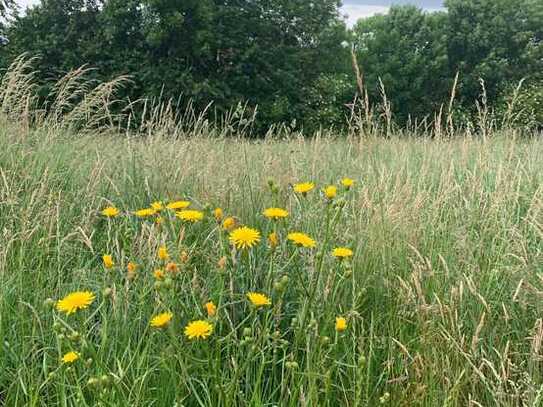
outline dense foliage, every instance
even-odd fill
[[[411,120],[433,119],[436,112],[447,108],[456,73],[459,77],[455,93],[455,112],[468,119],[475,111],[476,101],[482,93],[480,78],[484,80],[489,105],[500,111],[521,78],[531,94],[540,94],[543,75],[543,2],[535,0],[446,0],[447,12],[427,13],[413,6],[395,6],[386,14],[360,20],[352,30],[347,29],[339,12],[340,0],[291,1],[275,0],[42,0],[41,4],[11,19],[5,31],[11,43],[0,48],[0,67],[4,68],[23,52],[40,55],[39,69],[44,84],[43,95],[47,94],[48,81],[84,64],[97,68],[94,74],[98,80],[107,80],[123,74],[131,75],[133,83],[125,88],[120,97],[133,101],[142,98],[172,99],[181,105],[191,100],[200,111],[211,105],[211,110],[221,114],[242,103],[252,112],[257,111],[257,122],[262,130],[275,122],[310,129],[344,125],[357,90],[350,50],[355,49],[369,99],[374,106],[380,103],[384,86],[396,123],[402,125]],[[541,118],[541,105],[534,102],[528,117]],[[9,2],[0,3],[1,12]]]

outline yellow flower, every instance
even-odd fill
[[[205,304],[205,308],[207,312],[208,317],[212,317],[216,315],[216,311],[217,309],[216,305],[212,302],[210,301]]]
[[[170,262],[166,264],[165,268],[167,272],[173,273],[177,273],[179,270],[178,266],[177,264],[173,262]]]
[[[343,247],[336,247],[338,248],[334,248],[332,253],[334,257],[338,258],[339,259],[343,259],[348,258],[353,256],[353,252],[351,249]]]
[[[138,217],[143,218],[151,216],[156,215],[157,211],[155,209],[151,208],[144,208],[146,209],[141,209],[139,210],[134,212],[134,214]]]
[[[113,267],[115,263],[114,262],[112,256],[107,254],[104,254],[102,258],[103,260],[103,264],[106,269],[109,269]]]
[[[305,195],[309,192],[314,189],[315,185],[314,183],[310,182],[306,182],[304,183],[298,183],[293,186],[295,192],[300,194]]]
[[[130,262],[129,262],[127,266],[127,278],[130,280],[134,279],[136,276],[137,267],[138,267],[136,263]]]
[[[72,314],[81,309],[86,309],[90,305],[91,305],[95,298],[95,296],[92,292],[88,291],[79,291],[75,292],[72,292],[57,303],[56,307],[58,311],[64,312],[68,315]]]
[[[335,328],[337,332],[342,332],[346,330],[347,328],[347,322],[345,318],[343,317],[336,317],[336,319]]]
[[[335,198],[337,194],[337,187],[332,185],[331,186],[327,186],[324,190],[325,197],[331,200]]]
[[[300,246],[307,248],[313,248],[316,246],[316,242],[306,234],[297,232],[294,232],[287,235],[287,239]]]
[[[164,209],[163,203],[160,201],[156,201],[150,204],[151,208],[158,212]]]
[[[223,216],[223,210],[220,208],[216,208],[213,213],[214,213],[214,216],[217,222],[220,222],[222,220]]]
[[[79,354],[75,352],[72,351],[67,353],[61,359],[63,363],[72,363],[79,359]]]
[[[213,325],[206,321],[202,320],[197,320],[189,323],[185,328],[184,333],[187,338],[192,340],[195,339],[205,339],[211,335],[213,331]]]
[[[243,249],[250,248],[257,244],[260,240],[260,232],[254,229],[246,227],[242,227],[236,229],[230,233],[229,239],[232,244],[238,249]]]
[[[232,230],[236,225],[237,222],[236,222],[235,218],[231,217],[229,217],[225,219],[223,223],[223,229],[227,230],[228,231]]]
[[[171,312],[166,312],[160,314],[156,316],[151,319],[150,324],[153,327],[158,328],[162,328],[168,325],[172,319],[173,315]]]
[[[153,274],[155,278],[155,279],[160,280],[164,278],[164,271],[160,269],[155,269],[157,270],[154,270]]]
[[[162,247],[159,247],[157,254],[158,259],[163,261],[168,259],[169,257],[169,255],[166,247],[164,246],[160,246]]]
[[[178,210],[185,209],[190,206],[191,203],[188,201],[176,201],[169,203],[166,207],[169,209],[174,210]]]
[[[347,190],[351,188],[354,184],[354,180],[346,177],[341,180],[341,183]]]
[[[271,219],[276,220],[281,218],[285,218],[289,215],[288,211],[285,210],[280,208],[269,208],[265,210],[264,209],[263,215],[268,218]]]
[[[115,207],[111,206],[103,209],[101,213],[105,216],[108,217],[114,217],[118,215],[119,214],[119,210]]]
[[[188,222],[196,223],[202,220],[204,216],[203,212],[195,210],[180,210],[182,211],[176,212],[176,216],[182,220]]]
[[[251,303],[257,308],[271,305],[271,300],[265,295],[260,293],[250,292],[247,295],[247,296]]]
[[[271,248],[273,249],[277,247],[279,243],[279,240],[277,235],[274,231],[273,233],[270,233],[268,237],[268,242]]]

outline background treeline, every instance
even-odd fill
[[[1,30],[10,43],[0,48],[0,69],[5,68],[22,52],[40,56],[34,67],[40,76],[41,92],[45,103],[55,79],[84,64],[97,69],[90,72],[97,81],[105,81],[121,75],[131,75],[132,84],[124,87],[117,96],[127,101],[149,98],[174,101],[179,107],[191,102],[197,109],[225,113],[242,104],[250,115],[256,109],[256,126],[263,129],[279,122],[310,131],[323,127],[342,127],[347,124],[355,106],[362,106],[366,100],[379,111],[389,110],[395,124],[401,126],[411,123],[432,123],[443,109],[460,121],[474,118],[480,105],[491,106],[497,117],[504,114],[513,98],[519,107],[515,120],[522,125],[541,126],[543,122],[543,2],[539,0],[446,0],[447,12],[427,13],[414,6],[395,6],[386,14],[360,20],[352,30],[346,27],[339,9],[340,1],[332,0],[42,0],[41,4],[18,15],[10,1],[0,0],[0,11],[13,10]],[[354,50],[362,76],[356,79],[350,50]],[[361,84],[367,95],[360,95]],[[524,79],[520,92],[517,84]],[[450,102],[454,88],[454,104]]]

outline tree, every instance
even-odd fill
[[[543,64],[543,3],[539,0],[445,0],[448,11],[448,48],[450,71],[460,71],[460,94],[465,104],[472,104],[481,92],[479,78],[484,79],[490,104],[494,102],[501,91],[511,84],[519,81],[523,78],[534,79],[541,75]]]
[[[278,121],[304,123],[304,115],[313,111],[307,105],[307,99],[315,83],[325,74],[344,73],[348,70],[348,55],[340,44],[348,35],[344,24],[338,17],[339,0],[316,0],[311,2],[286,0],[105,0],[98,4],[96,0],[42,0],[41,4],[33,8],[24,16],[19,17],[10,25],[10,35],[14,40],[5,53],[7,61],[22,52],[42,54],[40,69],[49,79],[84,64],[96,67],[100,79],[106,80],[122,74],[133,76],[134,86],[124,95],[132,100],[144,97],[177,98],[182,95],[202,109],[210,103],[222,113],[241,102],[260,112],[258,116],[263,127]]]
[[[385,15],[378,15],[359,21],[353,29],[354,43],[358,60],[362,68],[369,94],[373,101],[380,99],[380,80],[382,81],[397,119],[403,123],[410,117],[420,119],[437,111],[446,100],[454,74],[448,68],[447,45],[446,31],[442,28],[447,24],[447,15],[443,13],[428,14],[413,6],[395,6]]]

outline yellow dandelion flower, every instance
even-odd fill
[[[285,218],[289,215],[288,211],[285,210],[280,208],[266,208],[268,209],[264,210],[263,215],[269,219],[276,220],[283,218]]]
[[[134,278],[137,270],[138,265],[136,263],[130,262],[127,265],[127,278],[130,279],[130,280]]]
[[[330,200],[334,199],[336,197],[337,193],[337,187],[332,185],[328,186],[324,189],[324,195]]]
[[[194,223],[198,222],[202,220],[204,216],[203,212],[195,210],[182,210],[178,212],[176,212],[176,216],[180,219],[186,222],[190,222]]]
[[[77,291],[69,294],[57,303],[56,307],[58,311],[66,313],[68,315],[72,314],[81,309],[86,309],[91,305],[95,298],[94,292],[86,291]]]
[[[179,270],[179,268],[177,264],[173,262],[170,262],[166,264],[165,268],[167,272],[172,273],[177,273]]]
[[[218,207],[219,208],[214,209],[213,213],[215,218],[217,222],[221,222],[221,221],[223,217],[223,211],[222,209]]]
[[[216,311],[217,309],[216,305],[212,302],[210,301],[205,304],[205,306],[204,306],[207,312],[208,317],[212,317],[216,315]]]
[[[168,259],[169,258],[169,254],[167,248],[164,246],[162,246],[158,248],[157,256],[159,260],[163,261]]]
[[[341,180],[341,183],[347,190],[351,188],[354,184],[354,180],[346,177]]]
[[[273,249],[277,247],[279,243],[279,241],[277,233],[273,232],[268,235],[268,240],[269,246]]]
[[[231,230],[235,227],[237,223],[235,218],[231,217],[228,217],[224,220],[223,225],[223,229],[229,231]]]
[[[336,247],[338,248],[334,248],[332,252],[333,256],[339,259],[343,259],[348,258],[353,256],[353,252],[351,249],[343,247]]]
[[[342,332],[346,330],[347,328],[347,322],[345,318],[343,317],[336,317],[335,330],[338,332]]]
[[[247,296],[249,300],[252,304],[254,306],[257,308],[271,305],[271,300],[265,295],[260,293],[250,292],[247,295]]]
[[[196,339],[205,339],[211,335],[213,331],[213,325],[207,321],[201,320],[197,320],[189,323],[185,328],[184,333],[187,338],[191,340]]]
[[[165,275],[163,270],[159,269],[155,269],[157,270],[154,270],[153,274],[155,278],[155,279],[159,280],[163,279]]]
[[[72,363],[78,360],[79,358],[79,354],[73,351],[66,353],[61,359],[63,363],[68,364]]]
[[[293,186],[295,192],[300,194],[305,195],[309,192],[314,189],[315,185],[314,183],[310,182],[305,182],[303,183],[298,183]]]
[[[164,207],[163,202],[159,201],[154,201],[156,202],[151,203],[150,207],[156,211],[158,212],[164,209]]]
[[[105,254],[102,256],[103,262],[103,264],[106,269],[108,269],[112,268],[115,264],[111,255],[107,254]]]
[[[153,327],[158,328],[162,328],[168,325],[172,319],[173,315],[171,312],[165,312],[156,316],[151,319],[150,324]]]
[[[316,242],[312,238],[307,235],[303,233],[295,232],[287,234],[287,239],[291,241],[297,245],[307,248],[313,248],[316,246]]]
[[[117,216],[120,212],[116,207],[111,206],[105,208],[101,211],[102,215],[110,218],[113,217]]]
[[[260,240],[260,232],[254,229],[247,227],[242,227],[236,229],[230,233],[229,239],[232,244],[238,249],[243,249],[250,248],[257,244]]]
[[[157,213],[157,211],[155,209],[151,208],[144,208],[146,209],[141,209],[134,212],[134,213],[137,217],[144,218],[156,215]]]
[[[176,201],[172,202],[165,206],[169,209],[174,210],[180,210],[185,209],[190,206],[191,203],[188,201],[180,200],[182,201]]]

